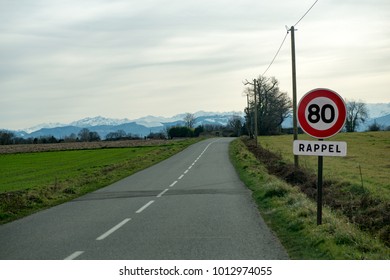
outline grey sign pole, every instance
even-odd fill
[[[323,156],[318,156],[318,172],[317,191],[317,225],[321,225],[322,223],[322,199],[323,189],[322,191],[323,183]],[[323,141],[323,139],[319,139],[319,141]]]

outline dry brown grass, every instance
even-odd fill
[[[107,148],[121,148],[143,146],[149,146],[162,145],[172,143],[173,140],[123,140],[121,141],[110,141],[88,142],[57,143],[49,144],[32,144],[10,145],[0,145],[0,154],[24,153],[39,152],[55,151],[78,150],[96,149]],[[179,141],[178,139],[173,141]]]

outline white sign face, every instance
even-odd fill
[[[308,103],[307,108],[305,112],[305,117],[306,121],[310,124],[313,129],[318,130],[328,130],[334,126],[338,118],[339,114],[338,109],[336,105],[331,99],[324,97],[318,97],[313,99]]]
[[[294,155],[301,155],[324,156],[346,156],[347,152],[347,142],[325,141],[313,141],[299,140],[295,140],[293,146],[293,151]]]

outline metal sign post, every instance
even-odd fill
[[[322,192],[323,180],[323,156],[318,156],[318,170],[317,189],[317,225],[321,225],[322,223],[322,204],[323,206],[322,200],[322,196],[323,190]],[[323,141],[323,139],[319,139],[319,141]]]
[[[318,161],[317,197],[317,225],[322,225],[323,175],[323,156],[346,156],[347,146],[345,142],[325,142],[323,138],[328,138],[338,133],[344,125],[346,118],[346,106],[344,100],[336,92],[326,89],[319,88],[311,91],[304,95],[300,101],[298,107],[297,115],[300,126],[304,132],[319,140],[319,142],[294,140],[293,151],[294,155],[318,155]]]

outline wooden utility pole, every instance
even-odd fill
[[[244,84],[245,85],[253,85],[254,87],[254,134],[256,145],[257,147],[258,145],[258,138],[257,140],[258,132],[258,118],[257,101],[257,88],[256,83],[257,85],[257,80],[255,79],[253,79],[253,84],[251,83],[247,80],[246,81]]]
[[[249,92],[246,96],[247,98],[247,119],[246,123],[248,132],[249,133],[249,137],[252,138],[253,135],[252,130],[252,116],[250,108],[249,96]]]
[[[255,79],[253,80],[254,90],[254,103],[255,113],[254,111],[255,119],[255,138],[256,146],[258,146],[258,118],[257,101],[257,88],[256,83],[257,85],[257,80]]]
[[[291,42],[292,62],[292,75],[293,95],[293,132],[294,136],[293,138],[294,140],[298,140],[297,116],[297,97],[296,76],[296,70],[295,49],[295,37],[294,32],[295,30],[293,25],[290,30],[291,32]],[[294,164],[295,168],[298,168],[299,164],[298,155],[294,155]]]

